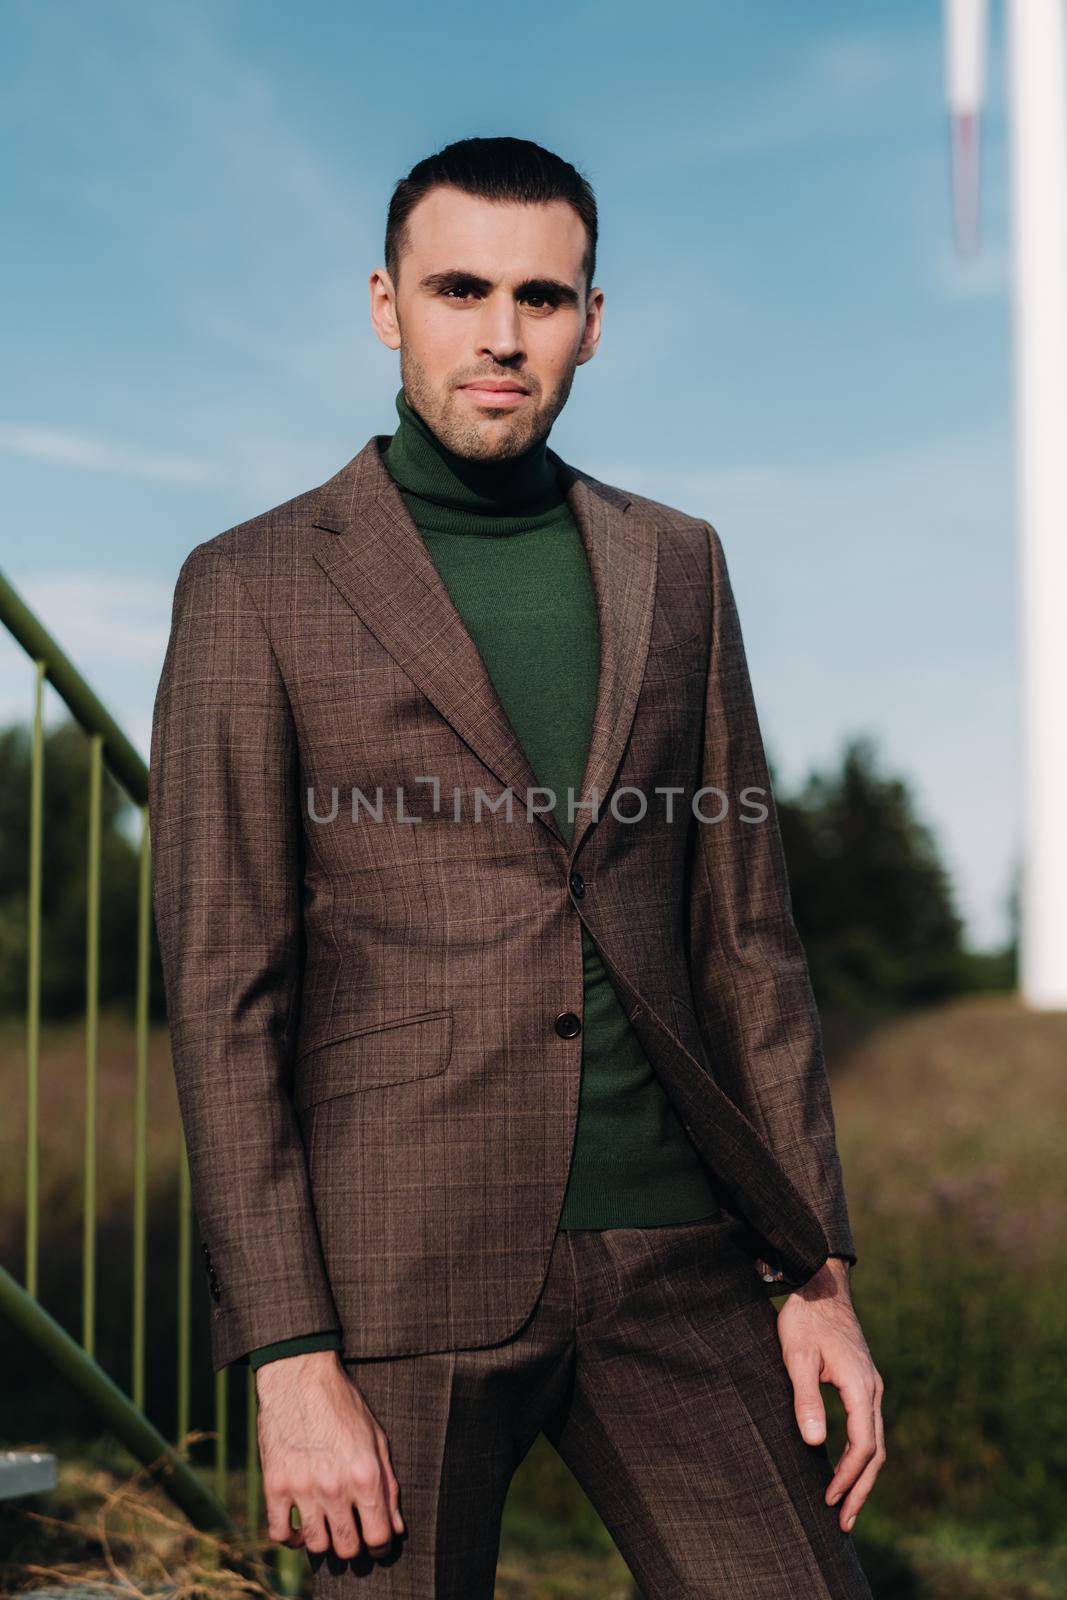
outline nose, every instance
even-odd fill
[[[499,363],[514,362],[523,352],[521,321],[518,308],[510,295],[490,295],[486,299],[478,330],[478,355],[491,357]]]

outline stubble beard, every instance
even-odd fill
[[[500,412],[498,422],[489,427],[480,427],[473,417],[463,412],[468,403],[459,397],[458,390],[450,386],[443,395],[432,385],[419,361],[401,343],[400,350],[401,383],[408,401],[448,449],[464,459],[483,461],[513,459],[546,436],[569,396],[576,364],[572,365],[547,405],[539,405],[533,400],[515,412]]]

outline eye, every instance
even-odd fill
[[[559,297],[549,291],[528,291],[521,296],[521,300],[535,310],[555,310],[559,304]],[[440,292],[442,297],[451,298],[458,302],[478,295],[478,289],[468,282],[458,282],[445,286]]]

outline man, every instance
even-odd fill
[[[884,1459],[880,1384],[849,1297],[853,1247],[808,971],[792,920],[784,861],[734,601],[718,534],[699,518],[598,482],[546,448],[547,433],[600,339],[603,291],[592,287],[598,218],[591,188],[572,166],[527,140],[465,139],[418,164],[392,194],[384,267],[369,278],[374,331],[400,358],[399,429],[371,441],[328,482],[196,546],[182,566],[154,717],[151,769],[156,909],[179,1095],[212,1302],[213,1365],[253,1362],[269,1533],[310,1552],[317,1594],[492,1596],[502,1507],[513,1471],[541,1431],[551,1439],[600,1512],[647,1598],[870,1596],[849,1533]],[[848,1445],[834,1470],[827,1453],[821,1381],[837,1386],[848,1414]],[[777,1315],[768,1294],[791,1290]]]

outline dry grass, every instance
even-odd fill
[[[59,1487],[22,1505],[0,1505],[0,1537],[9,1553],[0,1558],[0,1594],[15,1596],[47,1587],[50,1593],[76,1587],[142,1600],[242,1600],[268,1600],[284,1588],[272,1561],[279,1549],[267,1538],[234,1542],[195,1530],[142,1469],[125,1473],[104,1459],[61,1463]],[[586,1532],[575,1549],[564,1538],[538,1537],[537,1524],[521,1514],[504,1537],[497,1581],[497,1600],[635,1600],[636,1592],[628,1570],[606,1535]],[[294,1578],[283,1585],[287,1594],[311,1596],[311,1569],[304,1552],[286,1552]],[[244,1491],[237,1480],[232,1485],[235,1499]]]
[[[237,1542],[195,1529],[141,1467],[124,1474],[113,1465],[86,1460],[60,1462],[58,1488],[23,1505],[4,1505],[0,1521],[12,1553],[0,1562],[1,1592],[12,1595],[41,1588],[91,1585],[101,1591],[143,1600],[165,1593],[169,1600],[236,1600],[247,1595],[262,1600],[277,1593],[266,1556],[273,1547],[269,1542]]]

